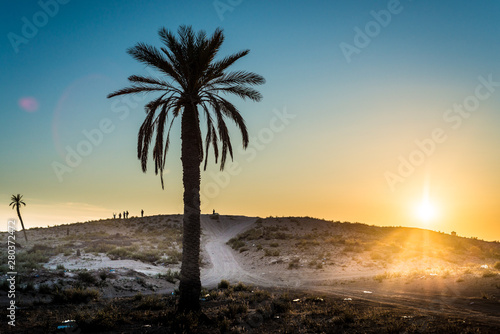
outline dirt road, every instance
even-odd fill
[[[225,243],[233,237],[249,228],[255,222],[257,218],[251,217],[234,217],[220,216],[219,220],[212,219],[206,215],[202,215],[201,220],[203,244],[204,245],[203,254],[207,262],[209,262],[208,266],[202,269],[201,275],[202,285],[208,288],[216,287],[219,282],[223,279],[227,280],[232,283],[240,282],[268,286],[274,284],[269,280],[260,276],[256,273],[250,273],[242,268],[233,255],[233,250]]]

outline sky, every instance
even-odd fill
[[[146,215],[181,213],[183,209],[180,154],[179,123],[174,126],[163,190],[151,162],[147,173],[142,172],[136,156],[137,132],[145,116],[143,107],[153,95],[108,99],[106,95],[128,85],[127,76],[154,73],[125,52],[139,42],[162,46],[157,33],[162,26],[174,32],[182,24],[211,33],[218,27],[223,28],[226,39],[219,55],[224,56],[247,48],[252,51],[232,68],[251,71],[266,77],[266,84],[258,87],[264,99],[257,103],[230,98],[244,116],[251,138],[249,149],[242,150],[238,130],[231,124],[231,133],[235,149],[234,162],[222,173],[212,158],[201,179],[202,212],[254,216],[305,216],[386,226],[412,226],[488,240],[500,240],[500,56],[500,1],[426,0],[352,1],[305,1],[223,0],[217,1],[43,0],[39,1],[2,1],[0,28],[0,114],[0,230],[7,230],[7,220],[17,215],[8,205],[13,194],[22,194],[27,205],[20,210],[26,227],[46,226],[105,218],[126,210],[136,217],[142,208]]]

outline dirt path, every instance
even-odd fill
[[[231,283],[242,282],[267,286],[275,283],[254,273],[251,273],[243,269],[239,264],[233,255],[233,251],[226,243],[228,240],[247,229],[256,221],[256,218],[248,217],[229,217],[221,216],[219,220],[212,219],[208,216],[201,216],[201,224],[204,242],[204,255],[209,264],[207,268],[203,268],[201,274],[202,286],[209,288],[216,287],[219,282],[223,279],[230,281]]]

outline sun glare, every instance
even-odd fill
[[[417,207],[417,216],[421,221],[425,223],[429,223],[430,222],[436,218],[436,210],[435,208],[428,200],[424,199],[421,204]]]
[[[416,206],[415,211],[416,218],[423,223],[426,224],[436,220],[437,216],[437,212],[435,204],[431,200],[429,195],[430,191],[429,182],[426,182],[424,186],[421,203]]]

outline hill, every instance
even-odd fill
[[[373,323],[375,314],[397,326],[414,328],[414,332],[421,332],[422,326],[441,326],[444,318],[458,321],[451,327],[478,329],[500,328],[500,303],[497,297],[500,291],[500,244],[414,228],[369,226],[364,224],[328,221],[306,217],[259,217],[202,215],[202,279],[204,308],[219,329],[223,322],[227,328],[247,328],[252,317],[261,318],[259,328],[284,317],[292,320],[294,312],[303,313],[296,326],[331,326],[351,332],[366,332],[389,329],[386,322]],[[18,241],[16,253],[16,299],[30,321],[30,332],[50,332],[54,324],[67,319],[78,319],[80,328],[106,331],[127,319],[138,326],[151,321],[161,328],[162,311],[174,308],[178,281],[182,247],[182,215],[162,215],[140,218],[110,219],[27,230],[30,242]],[[36,322],[37,314],[48,307],[53,311],[50,324]],[[108,326],[99,311],[112,315],[114,311],[129,315],[109,320],[114,326]],[[0,252],[2,272],[8,272],[6,248]],[[149,318],[146,312],[140,316],[135,313],[145,308],[159,311]],[[0,283],[1,290],[7,292],[10,284],[5,276]],[[305,324],[308,315],[317,315],[317,321]],[[2,292],[0,305],[8,305],[8,297]],[[325,309],[324,302],[340,314],[336,315]],[[214,324],[199,324],[207,333]],[[93,316],[83,311],[90,308],[97,311]],[[229,303],[233,309],[219,307]],[[138,317],[138,324],[129,317]],[[4,232],[1,240],[8,240]],[[285,328],[286,322],[276,328]]]

